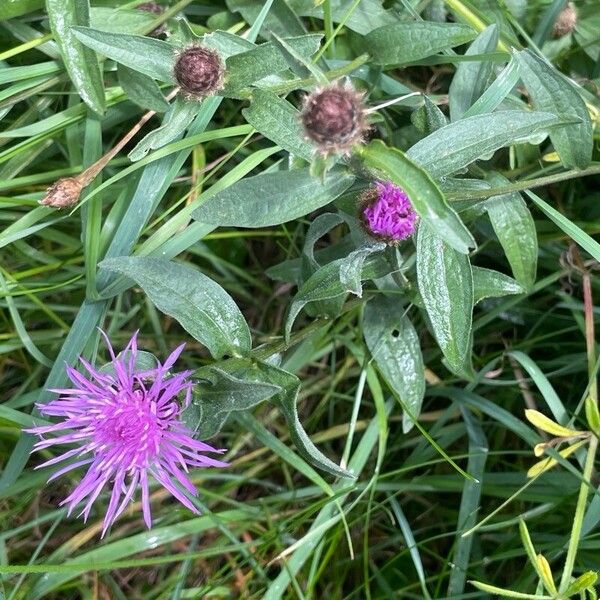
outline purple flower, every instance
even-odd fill
[[[136,370],[137,332],[133,336],[123,352],[117,358],[106,336],[102,331],[112,359],[112,371],[100,372],[82,358],[79,358],[90,376],[85,376],[70,366],[65,367],[73,388],[52,390],[61,396],[38,407],[43,415],[61,417],[61,421],[52,425],[36,427],[25,431],[41,436],[33,450],[40,450],[57,445],[67,444],[75,446],[35,468],[46,467],[70,460],[50,477],[49,481],[80,467],[87,467],[87,472],[68,497],[60,503],[68,505],[68,515],[79,504],[86,501],[81,513],[86,521],[93,504],[106,485],[112,486],[107,512],[104,518],[102,537],[132,500],[137,488],[141,488],[143,518],[148,528],[152,525],[149,495],[149,476],[161,484],[185,506],[195,513],[199,512],[184,492],[197,496],[197,491],[187,475],[190,467],[226,467],[227,463],[207,457],[203,453],[223,453],[209,445],[193,439],[192,432],[182,423],[181,412],[190,403],[192,387],[189,377],[192,371],[169,374],[171,368],[183,350],[184,344],[175,349],[163,364],[146,371]],[[57,433],[57,437],[43,438],[44,434]],[[184,395],[183,407],[178,400]]]
[[[370,188],[363,194],[362,203],[362,214],[363,222],[368,233],[377,238],[392,244],[409,237],[414,233],[418,216],[414,210],[410,201],[403,189],[389,182],[376,182],[375,187]]]

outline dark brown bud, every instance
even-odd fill
[[[39,203],[43,205],[59,209],[63,209],[72,207],[78,202],[83,186],[78,177],[68,177],[60,179],[48,188],[46,195]]]
[[[174,72],[175,78],[183,93],[192,98],[200,99],[213,94],[223,87],[224,66],[219,54],[214,50],[201,46],[191,46],[180,53],[175,63]]]
[[[301,120],[307,137],[316,143],[318,152],[325,155],[340,152],[347,152],[356,144],[361,143],[368,128],[365,119],[365,110],[363,102],[363,94],[357,92],[348,84],[342,84],[335,82],[323,88],[318,88],[306,96],[301,114]]]
[[[139,4],[136,8],[141,11],[147,12],[158,15],[163,14],[166,8],[155,2],[152,1]],[[166,33],[166,26],[164,23],[152,31],[148,35],[151,37],[159,37],[165,33]]]
[[[569,2],[559,15],[554,25],[553,31],[553,35],[556,39],[562,37],[572,32],[577,24],[577,13],[573,3]]]

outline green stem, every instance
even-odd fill
[[[481,19],[467,6],[460,0],[445,0],[445,3],[452,12],[467,23],[473,27],[476,31],[481,32],[489,25]],[[509,48],[501,39],[498,43],[498,48],[506,52],[510,52]]]
[[[326,42],[313,59],[313,62],[316,63],[327,50],[341,30],[345,25],[346,22],[359,5],[361,0],[354,0],[353,4],[350,6],[340,21],[334,32],[333,30],[332,36],[327,39]]]
[[[574,566],[579,543],[589,490],[591,477],[593,470],[598,443],[598,439],[594,436],[591,436],[583,474],[583,479],[581,483],[571,534],[560,585],[559,593],[563,595],[569,585]]]
[[[47,34],[42,36],[41,36],[10,49],[0,54],[0,61],[1,61],[31,49],[39,46],[51,40],[52,38],[52,34]]]
[[[538,178],[529,180],[523,180],[501,187],[484,190],[479,190],[451,193],[447,194],[446,198],[451,201],[456,200],[461,200],[484,199],[512,192],[541,187],[563,181],[593,175],[600,173],[600,164],[596,163],[584,170],[579,170],[575,169],[548,176]]]
[[[335,51],[334,32],[332,15],[331,4],[331,0],[325,0],[323,4],[324,24],[326,39],[330,46],[327,51],[327,56],[331,58],[335,56]]]

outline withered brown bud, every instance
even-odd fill
[[[78,177],[68,177],[60,179],[48,188],[46,195],[39,203],[43,205],[59,209],[63,209],[72,207],[78,202],[83,186]]]
[[[558,38],[562,37],[573,31],[577,23],[577,13],[573,3],[569,2],[559,15],[553,27],[553,37]]]
[[[147,12],[158,15],[164,13],[165,7],[155,2],[151,1],[137,5],[137,9],[141,11]],[[151,31],[148,35],[151,37],[159,37],[165,33],[167,29],[164,23],[158,27]]]
[[[223,87],[224,64],[216,51],[203,46],[196,45],[189,47],[179,54],[175,64],[174,71],[175,78],[183,93],[192,98],[200,99],[213,94]]]
[[[363,141],[365,133],[369,129],[365,119],[365,108],[363,102],[363,94],[355,91],[350,84],[342,84],[337,81],[325,87],[318,88],[306,96],[301,114],[301,119],[306,136],[316,144],[319,152],[325,155],[341,152],[348,152],[354,145]]]

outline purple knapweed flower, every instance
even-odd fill
[[[132,500],[137,489],[141,488],[142,515],[148,528],[152,525],[149,495],[149,478],[156,480],[185,506],[195,513],[199,512],[183,490],[195,497],[198,493],[188,475],[190,467],[226,467],[227,463],[207,457],[203,454],[225,452],[192,438],[192,432],[182,423],[182,410],[190,403],[192,388],[191,371],[169,374],[171,368],[183,350],[184,344],[175,349],[164,363],[145,371],[136,368],[137,348],[137,333],[133,335],[124,351],[117,358],[106,336],[102,331],[112,360],[111,371],[99,371],[82,358],[81,362],[90,375],[86,376],[69,366],[65,367],[73,388],[50,390],[59,394],[59,398],[37,406],[43,415],[62,418],[58,423],[25,430],[40,436],[41,440],[35,444],[34,451],[68,443],[72,448],[36,467],[41,468],[70,460],[50,477],[49,481],[80,467],[87,467],[87,472],[71,493],[60,505],[68,505],[68,515],[79,504],[86,501],[81,514],[87,520],[93,504],[107,484],[112,488],[103,526],[102,537]],[[44,438],[45,434],[59,434],[55,437]]]
[[[376,182],[374,187],[369,188],[363,195],[361,201],[361,215],[364,226],[370,235],[389,244],[394,244],[409,237],[414,233],[418,217],[412,206],[410,200],[404,190],[390,181]]]

